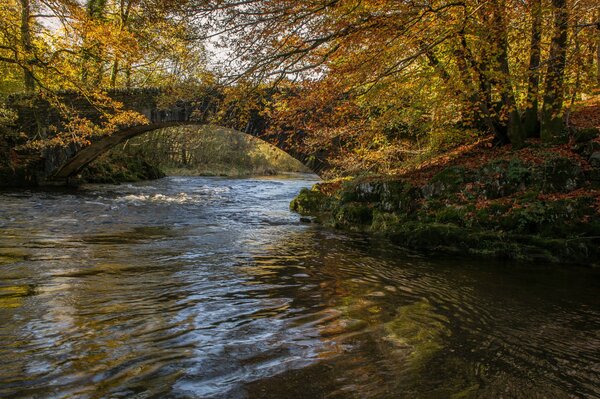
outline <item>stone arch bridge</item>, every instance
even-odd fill
[[[215,88],[206,88],[194,93],[193,99],[169,101],[169,106],[160,106],[166,96],[172,96],[160,89],[134,89],[114,90],[107,93],[110,98],[123,104],[123,109],[135,111],[145,116],[146,123],[121,128],[109,135],[100,135],[91,137],[90,144],[84,146],[74,144],[50,147],[36,152],[11,150],[12,157],[26,159],[28,171],[24,172],[30,184],[49,185],[73,184],[77,179],[77,175],[91,162],[107,150],[128,139],[150,131],[175,126],[212,124],[237,130],[265,141],[277,147],[300,161],[319,175],[325,168],[324,153],[312,154],[301,151],[299,144],[303,133],[294,129],[274,133],[269,131],[270,121],[263,114],[264,102],[258,102],[250,106],[246,103],[226,102],[222,91]],[[60,131],[69,120],[48,101],[39,96],[18,95],[9,98],[9,106],[16,112],[17,118],[12,129],[29,137],[52,138],[52,131]],[[80,94],[72,92],[58,94],[59,101],[75,111],[77,115],[96,123],[102,122],[102,113],[93,103]]]

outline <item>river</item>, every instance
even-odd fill
[[[316,181],[311,175],[284,178],[233,179],[192,177],[172,177],[138,184],[85,186],[75,191],[6,191],[0,193],[0,398],[545,398],[600,398],[600,271],[594,269],[432,257],[408,252],[371,237],[328,230],[316,224],[304,223],[287,208],[295,193]]]

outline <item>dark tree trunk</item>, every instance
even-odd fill
[[[475,118],[474,123],[490,131],[495,137],[495,144],[502,145],[509,143],[509,139],[505,127],[501,126],[495,118],[491,115],[489,98],[489,94],[486,89],[487,85],[487,81],[479,69],[475,67],[476,62],[469,49],[465,38],[462,34],[456,52],[456,60],[463,84],[467,92],[466,96],[468,103],[475,108]],[[472,76],[475,71],[476,78]]]
[[[21,24],[20,28],[21,38],[21,44],[26,57],[26,61],[23,65],[24,86],[26,91],[31,92],[35,89],[35,80],[32,69],[33,67],[31,60],[32,56],[32,50],[33,50],[31,38],[31,6],[29,0],[20,0],[21,6]]]
[[[496,49],[496,67],[498,68],[500,77],[497,82],[501,94],[503,105],[503,111],[508,119],[506,128],[508,136],[514,147],[521,147],[524,145],[525,133],[523,128],[520,114],[517,105],[513,89],[508,59],[508,45],[506,19],[505,17],[506,7],[504,0],[500,0],[494,3],[494,15],[491,28],[493,33],[491,47]]]
[[[451,83],[451,77],[444,66],[441,63],[438,58],[435,54],[432,49],[428,48],[424,42],[420,42],[421,46],[423,47],[423,51],[427,59],[429,64],[440,76],[446,83]]]
[[[527,100],[527,107],[524,113],[524,129],[527,137],[539,137],[538,101],[539,89],[539,75],[541,48],[541,33],[542,9],[541,0],[531,0],[530,5],[530,9],[532,21],[531,40],[530,49],[529,72]]]
[[[596,23],[597,21],[596,29],[597,33],[596,38],[596,57],[597,77],[596,75],[597,81],[597,86],[600,87],[600,9],[599,9],[596,14]]]
[[[566,63],[566,55],[568,16],[566,0],[552,0],[555,15],[554,20],[553,36],[549,56],[550,56],[546,78],[545,86],[544,99],[541,122],[541,137],[543,142],[550,143],[562,142],[566,139],[562,110],[564,98],[564,74]]]

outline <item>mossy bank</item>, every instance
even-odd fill
[[[335,181],[317,184],[311,189],[305,189],[291,202],[291,209],[301,214],[315,217],[317,221],[336,228],[365,231],[383,235],[401,246],[424,251],[532,261],[573,263],[594,266],[600,266],[600,145],[596,134],[588,134],[584,139],[575,137],[568,145],[549,148],[532,142],[528,148],[517,151],[488,149],[484,143],[440,164],[427,167],[398,176],[374,176]]]

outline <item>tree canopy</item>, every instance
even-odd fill
[[[340,171],[367,170],[388,171],[417,155],[463,142],[467,139],[488,133],[493,134],[497,145],[523,146],[527,139],[538,137],[545,143],[563,142],[572,106],[583,97],[592,94],[600,85],[600,5],[594,0],[448,0],[402,1],[380,0],[87,0],[84,4],[75,0],[8,0],[0,6],[0,91],[4,94],[36,90],[47,95],[64,88],[81,92],[115,115],[125,111],[104,96],[105,89],[156,86],[177,90],[210,83],[226,85],[231,96],[240,96],[255,86],[277,86],[282,94],[271,99],[270,115],[278,122],[273,128],[302,132],[303,144],[316,151],[328,151]],[[80,120],[67,137],[73,137],[86,130]]]

